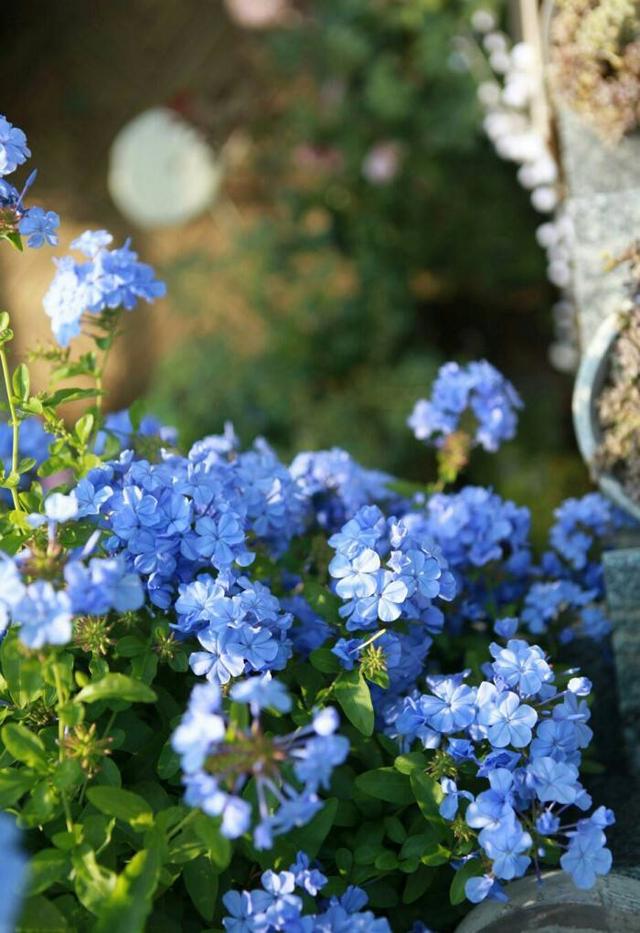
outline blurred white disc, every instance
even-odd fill
[[[158,107],[145,111],[125,125],[116,136],[111,148],[108,185],[111,196],[121,213],[138,226],[149,228],[183,224],[204,211],[215,198],[221,179],[221,170],[210,147],[198,131],[180,116],[168,108]]]

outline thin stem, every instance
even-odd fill
[[[167,839],[170,840],[176,836],[188,823],[192,821],[199,811],[197,809],[193,809],[167,834]]]
[[[58,705],[64,705],[65,699],[58,664],[54,663],[53,668]],[[73,822],[69,802],[64,790],[60,790],[65,815],[66,825],[69,832],[73,832]],[[58,753],[59,761],[62,762],[64,755],[64,724],[58,714]]]
[[[19,456],[19,423],[13,399],[13,394],[8,362],[5,348],[3,344],[0,348],[0,359],[5,387],[11,419],[12,431],[12,451],[11,470],[12,474],[17,474],[18,470]],[[11,492],[14,508],[21,511],[17,488],[12,485]]]

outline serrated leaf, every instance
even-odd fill
[[[149,686],[120,673],[109,673],[97,681],[87,685],[76,695],[75,702],[93,703],[102,700],[115,700],[131,702],[151,703],[157,701],[157,695]]]
[[[374,721],[374,712],[369,688],[360,671],[356,670],[342,673],[335,682],[334,689],[335,697],[349,720],[363,735],[369,736],[373,735]]]

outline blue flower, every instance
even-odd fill
[[[575,802],[582,789],[578,780],[578,772],[576,767],[570,764],[556,760],[548,756],[536,757],[527,767],[538,799],[542,802],[551,802],[563,804],[571,804]]]
[[[31,153],[27,145],[27,138],[23,131],[9,122],[5,116],[0,115],[0,176],[5,176],[13,172],[30,157]]]
[[[536,646],[530,646],[524,641],[512,639],[508,641],[506,648],[502,648],[494,643],[490,647],[490,651],[495,660],[492,666],[495,675],[502,679],[507,686],[517,689],[521,696],[531,696],[538,693],[543,683],[553,680],[553,674],[545,659],[542,650]]]
[[[597,827],[589,826],[576,831],[570,840],[568,851],[561,856],[560,861],[562,868],[570,874],[577,887],[583,889],[588,889],[594,886],[598,875],[603,875],[609,873],[612,863],[612,856],[610,850],[605,847],[606,839],[603,832]]]
[[[531,731],[537,720],[537,713],[532,707],[520,703],[520,699],[515,692],[506,692],[495,696],[488,702],[480,706],[478,714],[478,724],[486,728],[487,737],[492,745],[497,748],[503,748],[510,744],[517,748],[522,748],[530,743],[532,736]]]
[[[43,301],[45,311],[51,319],[54,335],[61,346],[67,346],[71,339],[80,333],[82,315],[86,312],[92,314],[98,314],[107,309],[123,308],[131,311],[141,299],[150,303],[165,294],[165,284],[155,279],[153,269],[138,260],[137,254],[129,248],[128,241],[122,248],[110,250],[106,248],[112,239],[105,231],[87,232],[73,242],[72,247],[80,250],[90,257],[87,261],[78,263],[70,256],[55,260],[57,271]]]
[[[33,649],[42,647],[47,644],[61,645],[69,642],[72,634],[71,614],[71,601],[65,592],[55,592],[51,582],[39,580],[29,584],[19,602],[12,609],[12,619],[20,628],[19,636],[23,643]]]
[[[446,437],[458,429],[463,412],[468,410],[475,416],[476,424],[474,441],[488,451],[496,451],[503,441],[509,440],[514,436],[517,423],[517,410],[522,407],[522,403],[512,384],[486,361],[471,362],[464,368],[452,362],[441,367],[434,382],[430,400],[421,400],[417,402],[407,423],[419,440],[441,446]]]
[[[55,212],[38,207],[31,207],[25,211],[18,224],[18,229],[21,235],[27,237],[27,245],[31,248],[40,248],[46,243],[52,246],[57,245],[58,241],[57,229],[60,223],[59,215]]]
[[[421,702],[421,711],[426,718],[427,725],[438,732],[447,733],[459,731],[470,725],[476,717],[476,691],[464,684],[459,683],[453,678],[444,678],[432,688],[433,696],[423,696]]]
[[[510,880],[523,875],[531,862],[529,855],[525,854],[531,850],[533,842],[529,833],[523,830],[512,810],[500,822],[497,827],[485,827],[479,834],[478,841],[493,863],[493,871],[497,877],[503,880]]]
[[[231,697],[237,702],[249,703],[253,715],[257,716],[262,709],[271,708],[283,712],[290,711],[292,703],[284,685],[278,681],[272,679],[268,673],[260,677],[254,677],[237,683],[230,689]]]
[[[3,813],[0,817],[0,840],[2,855],[0,859],[0,868],[2,872],[3,886],[3,894],[0,907],[0,932],[7,933],[14,930],[28,876],[27,859],[23,853],[20,844],[20,835],[13,817]]]

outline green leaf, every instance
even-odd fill
[[[90,846],[85,844],[75,849],[71,854],[74,872],[74,886],[75,892],[81,904],[93,914],[97,914],[103,905],[108,901],[116,886],[117,875],[111,870],[97,863],[95,853]]]
[[[102,700],[115,700],[131,702],[151,703],[157,701],[157,694],[145,684],[119,673],[109,673],[99,680],[84,687],[75,697],[76,702],[92,703]]]
[[[355,780],[356,788],[375,798],[392,803],[404,805],[413,802],[414,795],[408,778],[390,767],[384,767],[360,774]]]
[[[75,424],[74,429],[74,433],[77,438],[82,444],[86,444],[90,438],[94,427],[95,419],[93,413],[87,413],[78,419]]]
[[[478,859],[469,859],[455,874],[451,884],[449,893],[451,904],[455,906],[462,903],[466,899],[465,890],[466,882],[471,878],[479,876],[483,874],[483,867],[482,862]]]
[[[410,776],[411,786],[413,790],[415,798],[425,819],[445,825],[445,822],[439,812],[439,807],[444,795],[441,786],[435,779],[420,771],[414,770]]]
[[[223,836],[220,831],[219,821],[202,813],[198,813],[192,824],[196,836],[206,847],[209,859],[215,868],[220,872],[225,870],[230,863],[232,852],[231,844],[227,838]]]
[[[402,845],[400,855],[402,859],[415,857],[420,858],[428,851],[438,844],[439,838],[438,834],[429,825],[424,832],[416,835],[412,835],[407,838]]]
[[[302,827],[293,830],[278,838],[273,850],[265,853],[260,851],[258,861],[268,867],[280,856],[283,863],[290,864],[295,861],[298,851],[305,851],[311,859],[315,858],[331,829],[333,825],[339,801],[335,798],[330,798],[325,802],[323,807],[309,823]]]
[[[20,474],[26,473],[34,469],[37,465],[37,461],[32,457],[21,458],[18,464],[18,468],[17,472]]]
[[[180,759],[168,741],[163,747],[158,758],[157,769],[158,775],[164,780],[171,779],[180,769]]]
[[[56,408],[63,403],[90,398],[94,397],[100,394],[96,389],[89,389],[70,388],[58,390],[42,399],[43,404]]]
[[[28,368],[25,363],[20,363],[16,368],[13,374],[12,379],[13,393],[22,403],[28,399],[30,390],[30,378]]]
[[[35,657],[30,656],[24,651],[15,634],[10,632],[5,638],[0,648],[0,661],[3,673],[7,683],[12,700],[19,708],[23,708],[41,697],[44,686],[42,675],[42,666]]]
[[[402,902],[405,904],[411,904],[418,900],[425,892],[433,881],[434,876],[434,872],[430,869],[424,866],[419,866],[414,872],[410,874],[406,881],[402,896]]]
[[[69,855],[60,849],[50,848],[38,852],[30,859],[28,873],[28,892],[32,895],[40,894],[57,882],[68,876],[70,869]]]
[[[213,919],[218,889],[218,877],[208,858],[202,856],[186,864],[183,871],[183,876],[186,888],[194,905],[203,918],[209,922]]]
[[[329,648],[317,648],[310,653],[309,660],[314,668],[323,673],[331,674],[340,672],[342,668],[336,655]]]
[[[19,252],[23,252],[23,245],[21,237],[18,231],[15,230],[10,232],[3,234],[3,238],[7,240],[11,244],[13,248]]]
[[[87,790],[87,797],[96,809],[108,816],[114,817],[127,823],[140,832],[153,824],[153,813],[151,807],[141,796],[117,787],[107,786],[95,786]]]
[[[326,621],[336,624],[339,620],[339,609],[341,605],[340,599],[325,586],[312,580],[309,580],[304,583],[302,594],[314,611]]]
[[[424,769],[427,763],[427,758],[422,752],[415,752],[401,755],[396,757],[394,761],[394,768],[403,774],[410,775],[416,768],[420,768]]]
[[[48,770],[48,763],[44,745],[37,735],[21,724],[9,723],[3,727],[0,733],[2,742],[11,755],[16,759],[39,771],[43,772]]]
[[[35,773],[25,769],[9,768],[0,770],[0,810],[6,809],[12,806],[29,790],[36,784],[38,777]]]
[[[153,897],[159,880],[161,867],[160,848],[155,846],[150,849],[144,849],[135,854],[122,874],[118,876],[114,890],[106,903],[98,912],[99,919],[95,933],[142,933],[145,929],[146,921],[152,909]]]
[[[357,670],[343,672],[336,681],[334,687],[335,696],[347,717],[356,728],[365,736],[372,736],[374,726],[374,713],[369,688],[362,674]]]
[[[51,901],[42,896],[36,896],[27,899],[23,905],[20,918],[15,927],[15,933],[66,933],[70,928],[64,916]]]
[[[0,333],[4,332],[8,328],[10,324],[10,317],[9,312],[3,311],[0,314]]]

